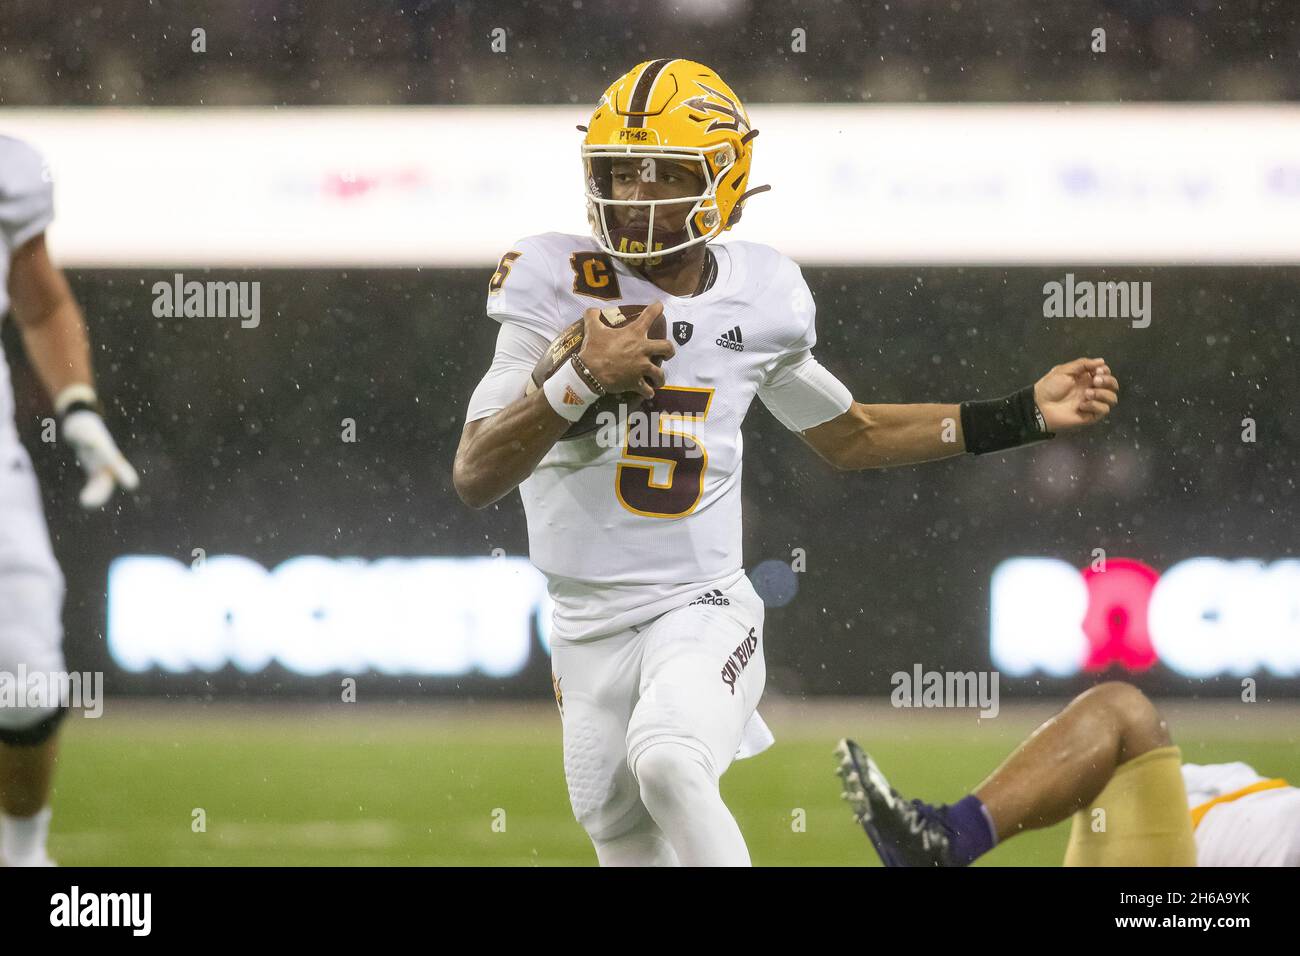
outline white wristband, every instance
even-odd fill
[[[67,408],[76,401],[82,401],[93,405],[97,400],[96,392],[92,386],[82,383],[76,383],[67,386],[60,391],[54,400],[55,415],[60,417]]]
[[[585,383],[574,367],[571,360],[564,363],[543,385],[543,390],[552,408],[562,417],[572,422],[580,420],[586,411],[600,396]]]

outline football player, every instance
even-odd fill
[[[452,478],[462,500],[481,509],[519,487],[526,513],[531,561],[546,575],[555,606],[551,645],[554,684],[563,719],[564,761],[571,805],[603,864],[746,865],[751,861],[741,833],[719,794],[718,781],[733,759],[755,754],[773,741],[756,710],[765,682],[762,603],[743,570],[741,548],[741,424],[755,396],[824,459],[841,470],[897,465],[1010,448],[1100,420],[1117,401],[1118,383],[1102,359],[1075,359],[1006,398],[957,404],[863,405],[815,359],[814,301],[796,263],[769,246],[743,242],[709,243],[738,222],[746,201],[758,191],[748,180],[757,132],[739,98],[713,69],[686,59],[655,59],[638,65],[607,88],[587,126],[581,149],[591,236],[544,234],[522,239],[506,252],[488,287],[487,312],[500,326],[493,363],[471,397]],[[565,436],[606,395],[643,399],[622,427]],[[530,392],[533,370],[546,362],[549,345],[582,316],[581,349]],[[618,305],[648,306],[637,318],[608,328],[599,310]],[[647,334],[663,318],[667,340]]]
[[[1181,755],[1156,707],[1135,686],[1109,681],[1078,696],[1058,715],[1041,725],[989,778],[956,804],[935,806],[920,800],[905,801],[890,785],[874,761],[852,740],[842,740],[837,750],[843,793],[886,866],[965,866],[1002,841],[1028,830],[1048,827],[1074,815],[1064,866],[1300,866],[1300,790],[1279,779],[1266,779],[1244,763],[1209,765],[1180,764]]]
[[[104,505],[118,484],[133,489],[139,480],[106,429],[94,389],[88,337],[80,311],[63,274],[50,261],[44,234],[53,217],[52,185],[41,156],[22,141],[0,135],[0,320],[11,308],[28,357],[53,401],[58,436],[72,447],[88,478],[79,500],[88,510]],[[43,675],[46,685],[56,685],[64,671],[61,616],[64,582],[52,552],[31,460],[18,438],[7,363],[0,359],[0,678],[16,683],[22,673]],[[0,704],[0,866],[51,865],[46,849],[57,731],[66,709],[57,700],[29,700],[24,685],[16,686],[16,705]]]

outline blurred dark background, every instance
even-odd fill
[[[5,0],[0,9],[0,105],[168,106],[386,104],[587,103],[633,63],[665,54],[698,59],[715,67],[751,102],[1093,101],[1276,100],[1300,97],[1300,6],[1291,0],[910,0],[892,3],[768,0],[534,0],[500,4],[454,0],[243,0],[225,3],[61,0]],[[206,54],[190,52],[195,28],[206,32]],[[1092,53],[1092,30],[1106,30],[1106,52]],[[505,30],[506,53],[492,52],[493,30]],[[807,52],[792,52],[795,29],[804,31]]]
[[[1076,355],[1103,355],[1123,380],[1122,405],[1105,425],[1031,450],[880,472],[835,474],[756,404],[745,427],[745,567],[806,551],[807,569],[790,604],[768,611],[770,689],[790,693],[888,693],[894,670],[988,668],[988,593],[990,572],[1010,555],[1056,556],[1081,568],[1095,547],[1163,569],[1192,556],[1279,558],[1296,555],[1299,268],[1124,268],[1088,270],[1088,279],[1153,282],[1154,319],[1145,330],[1119,320],[1042,319],[1042,283],[1062,279],[1067,268],[807,268],[819,309],[819,357],[865,401],[906,402],[1002,395]],[[637,61],[669,53],[708,61],[751,103],[1286,101],[1300,98],[1300,4],[1278,0],[1024,0],[788,3],[775,0],[565,0],[499,5],[448,0],[356,3],[339,0],[247,0],[231,3],[5,0],[0,7],[0,107],[74,107],[592,103],[604,86]],[[170,270],[70,270],[70,278],[89,318],[110,427],[145,479],[140,493],[89,516],[73,506],[81,476],[66,450],[39,442],[40,419],[50,413],[7,322],[4,346],[14,369],[21,433],[36,459],[55,547],[68,580],[67,651],[72,668],[109,670],[109,690],[218,694],[241,689],[337,692],[337,680],[300,683],[286,674],[128,675],[107,666],[103,594],[109,561],[122,554],[166,554],[188,564],[192,549],[246,555],[269,567],[296,555],[526,555],[526,530],[517,494],[480,513],[463,508],[450,487],[451,461],[469,394],[490,359],[496,326],[482,312],[490,270],[185,271],[187,278],[262,282],[262,325],[241,330],[237,320],[153,318],[151,286]],[[518,679],[389,680],[398,693],[548,694],[547,664],[538,647]],[[1136,679],[1150,690],[1236,694],[1237,680],[1194,682],[1159,668]],[[1083,677],[1040,688],[1056,697],[1091,682]],[[340,442],[341,419],[356,419],[358,442]],[[1258,442],[1241,442],[1242,418],[1257,420]],[[1091,51],[1093,29],[1106,31],[1106,52]],[[205,30],[206,53],[192,52],[193,30]],[[493,52],[495,30],[505,30],[506,53]],[[793,52],[794,30],[804,31],[807,52]]]
[[[1276,558],[1296,555],[1300,268],[1090,270],[1089,277],[1152,282],[1151,326],[1137,330],[1121,319],[1042,319],[1042,287],[1063,269],[806,269],[818,305],[819,357],[865,401],[898,402],[994,397],[1031,381],[1055,363],[1080,355],[1105,357],[1123,381],[1122,404],[1105,424],[1033,449],[884,471],[835,473],[755,402],[745,426],[745,567],[805,549],[808,563],[793,601],[767,616],[769,687],[786,693],[888,693],[894,670],[988,668],[988,590],[993,567],[1010,555],[1053,555],[1082,568],[1096,547],[1164,569],[1194,556]],[[67,654],[74,669],[105,667],[103,586],[111,558],[123,553],[164,554],[188,564],[192,549],[246,555],[269,567],[300,554],[348,556],[527,554],[525,523],[517,493],[479,513],[461,506],[450,485],[451,464],[468,396],[490,360],[497,325],[483,315],[488,270],[239,272],[238,279],[262,281],[262,325],[243,330],[236,319],[157,319],[151,314],[153,271],[76,271],[72,283],[91,320],[109,424],[145,479],[138,496],[116,500],[106,514],[85,515],[73,506],[81,475],[65,450],[39,442],[38,419],[49,412],[8,328],[5,345],[16,369],[20,427],[40,473],[55,547],[69,581]],[[109,690],[208,692],[281,689],[282,673],[131,676],[109,670]],[[506,696],[549,693],[546,658],[538,646],[528,667],[516,680],[388,680],[389,690],[417,694],[457,689]],[[1192,682],[1159,666],[1136,680],[1151,690],[1240,693],[1239,680]],[[358,442],[340,442],[340,421],[355,418]],[[1258,442],[1242,443],[1241,421],[1257,420]],[[336,678],[298,687],[337,694]],[[1049,685],[1054,693],[1091,682],[1083,678]],[[1297,684],[1263,679],[1270,694]]]

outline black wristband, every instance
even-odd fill
[[[78,399],[69,403],[58,416],[58,419],[61,423],[70,414],[77,411],[86,410],[91,411],[103,418],[103,408],[98,400],[93,402],[82,399]]]
[[[1048,431],[1045,421],[1034,400],[1034,386],[1031,385],[1003,398],[989,400],[964,402],[959,406],[966,451],[976,455],[1004,450],[1052,438],[1055,434]]]

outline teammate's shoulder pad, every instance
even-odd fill
[[[557,232],[551,232],[524,237],[512,244],[502,256],[489,282],[487,292],[487,315],[499,322],[515,322],[551,338],[562,330],[558,292],[560,269],[566,268],[569,255],[580,246],[581,238]]]
[[[750,282],[757,281],[764,282],[768,289],[775,290],[782,286],[805,285],[800,267],[794,260],[770,245],[740,240],[729,240],[726,244],[733,254],[743,257],[747,276]]]
[[[782,325],[790,336],[792,349],[810,346],[816,339],[812,330],[815,314],[815,302],[800,267],[793,259],[768,244],[740,241],[727,243],[729,248],[739,247],[736,251],[744,257],[746,280],[754,285],[754,296],[768,304],[779,313]]]
[[[47,172],[44,157],[37,149],[25,141],[9,136],[0,134],[0,176],[5,187],[5,193],[12,193],[14,186],[23,186],[29,189],[37,184],[48,185],[50,177]]]
[[[21,140],[0,134],[0,231],[6,244],[12,251],[44,230],[53,217],[53,190],[48,168],[42,155],[33,147]]]

